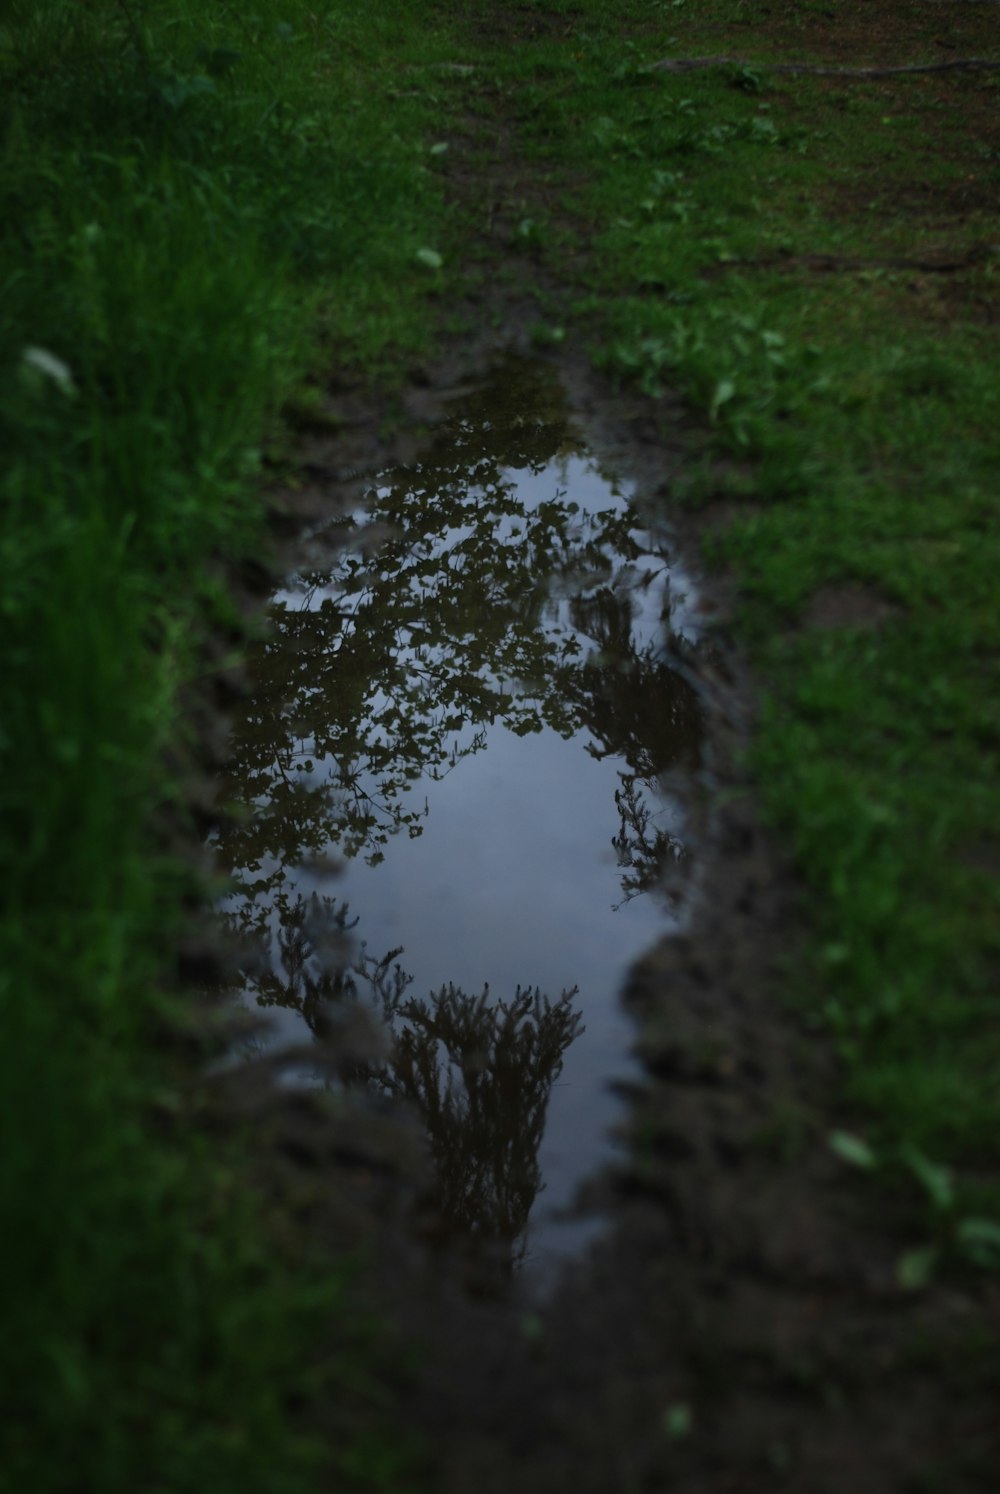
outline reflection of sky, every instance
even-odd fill
[[[473,996],[488,983],[495,997],[512,997],[517,986],[538,987],[553,999],[575,985],[586,1031],[571,1045],[550,1103],[540,1162],[546,1190],[533,1209],[531,1233],[546,1248],[544,1216],[570,1203],[577,1185],[608,1156],[608,1131],[617,1116],[608,1081],[628,1075],[631,1028],[620,1009],[618,995],[629,964],[667,928],[668,912],[654,895],[624,900],[612,837],[621,829],[614,796],[627,765],[620,759],[598,760],[585,750],[589,733],[566,740],[550,729],[518,737],[498,722],[486,730],[487,749],[465,758],[436,782],[425,775],[402,797],[406,808],[430,807],[420,836],[390,836],[382,863],[371,867],[358,855],[334,881],[286,867],[291,894],[321,892],[347,903],[372,956],[402,945],[400,964],[414,979],[409,993],[421,997],[451,981]],[[573,529],[585,534],[591,515],[626,511],[629,502],[587,459],[562,456],[540,472],[504,471],[524,514],[555,500],[579,506]],[[621,555],[600,583],[627,586],[632,600],[633,639],[639,651],[659,641],[669,596],[664,558],[654,552],[623,568]],[[317,612],[326,598],[341,601],[336,569],[328,581],[289,582],[276,601]],[[570,624],[568,598],[588,588],[561,583],[546,610],[554,634],[577,637],[586,656],[594,645]],[[679,827],[673,807],[653,798],[654,825],[676,833]],[[495,527],[495,544],[516,544],[520,520],[505,515]],[[276,1013],[280,1035],[301,1040],[301,1019],[292,1011]],[[472,525],[450,530],[434,549],[439,553],[473,533]],[[325,780],[331,765],[318,760],[307,779]],[[637,527],[634,533],[642,551],[656,551],[648,535]],[[386,696],[373,690],[368,702],[373,714],[386,705]],[[399,638],[399,657],[416,659],[414,649]]]

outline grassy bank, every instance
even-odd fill
[[[434,109],[426,94],[394,88],[392,78],[448,59],[447,48],[405,0],[360,19],[348,5],[316,13],[299,0],[273,0],[254,15],[171,0],[150,5],[8,5],[0,19],[0,394],[3,707],[0,786],[0,978],[4,1007],[1,1221],[4,1254],[0,1486],[14,1490],[291,1490],[309,1486],[322,1454],[290,1430],[284,1406],[308,1378],[317,1396],[339,1397],[348,1369],[315,1361],[316,1325],[343,1314],[344,1273],[281,1261],[228,1156],[207,1155],[174,1112],[173,1073],[162,1043],[172,952],[191,878],[159,849],[151,826],[180,790],[165,780],[165,756],[184,757],[176,693],[197,675],[199,639],[226,615],[227,601],[212,573],[261,545],[260,451],[280,430],[279,409],[313,368],[353,365],[371,373],[426,339],[432,272],[418,251],[440,248],[444,214],[428,154]],[[379,1459],[340,1446],[333,1458],[378,1482]]]
[[[964,1210],[998,1212],[996,1187],[971,1179],[995,1174],[1000,1132],[1000,1048],[994,1016],[997,951],[996,853],[1000,835],[996,498],[1000,197],[996,120],[1000,73],[947,71],[875,78],[769,73],[767,63],[908,64],[1000,55],[985,7],[844,4],[831,11],[777,0],[764,13],[733,0],[671,6],[585,1],[509,14],[503,59],[479,57],[518,128],[513,149],[532,159],[549,199],[531,204],[530,245],[576,290],[570,314],[602,366],[651,393],[678,388],[706,422],[708,452],[727,466],[692,460],[664,491],[674,504],[723,504],[709,560],[731,563],[741,584],[740,631],[751,644],[766,692],[754,764],[764,803],[792,850],[807,892],[812,942],[786,974],[794,999],[840,1046],[849,1098],[879,1160],[923,1180],[950,1227]],[[724,55],[739,61],[679,74],[653,68],[660,60]],[[963,1168],[961,1205],[926,1159]],[[491,84],[483,93],[477,149],[490,148]]]

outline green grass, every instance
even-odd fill
[[[584,0],[564,10],[563,35],[522,36],[494,65],[499,89],[519,124],[515,144],[550,182],[570,183],[535,235],[573,295],[571,316],[601,365],[655,397],[668,386],[683,393],[709,432],[670,495],[680,505],[728,499],[737,519],[710,543],[708,561],[732,565],[741,584],[740,633],[751,645],[766,698],[752,762],[767,811],[791,849],[807,891],[812,940],[786,978],[795,1001],[837,1040],[858,1120],[889,1153],[914,1146],[941,1160],[995,1174],[1000,1134],[1000,1046],[995,1019],[998,931],[995,874],[1000,833],[996,483],[1000,362],[983,307],[997,311],[996,260],[944,275],[878,261],[961,256],[999,238],[994,77],[846,83],[729,67],[675,77],[645,69],[660,58],[712,53],[822,59],[854,28],[854,61],[935,59],[935,21],[904,0],[880,9],[881,31],[854,6],[812,33],[801,7],[777,5],[758,25],[740,3],[669,6]],[[798,631],[794,627],[819,589],[860,588],[884,613],[881,625]],[[966,17],[961,55],[996,55],[987,21]],[[802,257],[820,254],[865,258],[871,266],[825,273]]]
[[[197,676],[199,638],[229,615],[217,563],[257,552],[262,542],[261,448],[280,437],[279,409],[313,371],[355,365],[376,374],[427,342],[435,278],[416,256],[421,247],[446,248],[447,225],[429,151],[435,116],[432,89],[394,87],[408,72],[425,81],[449,47],[405,0],[361,18],[346,4],[318,14],[297,0],[278,0],[253,17],[182,1],[144,6],[54,4],[7,7],[0,31],[0,394],[3,713],[0,729],[0,958],[3,1010],[0,1224],[4,1258],[0,1487],[13,1490],[292,1490],[313,1487],[318,1472],[378,1487],[393,1476],[394,1459],[373,1446],[321,1449],[291,1423],[288,1406],[304,1389],[335,1404],[359,1373],[346,1269],[281,1258],[233,1152],[204,1149],[173,1099],[177,1076],[161,1035],[170,1022],[169,970],[192,878],[157,845],[154,818],[181,795],[164,765],[184,752],[177,693]]]

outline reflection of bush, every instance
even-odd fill
[[[398,964],[399,948],[375,959],[363,945],[352,955],[348,941],[353,924],[346,905],[315,894],[282,906],[277,934],[257,928],[257,958],[244,973],[245,988],[262,1005],[297,1009],[318,1037],[348,1028],[361,1003],[385,1023],[391,1035],[387,1062],[346,1057],[340,1069],[343,1081],[362,1085],[412,1104],[426,1128],[434,1162],[437,1200],[451,1226],[464,1234],[510,1245],[522,1236],[541,1184],[538,1156],[551,1088],[562,1070],[564,1053],[583,1028],[572,1004],[575,988],[554,1002],[537,990],[518,988],[512,1000],[492,999],[488,987],[475,997],[450,984],[424,998],[405,998],[413,979]]]
[[[563,1054],[582,1028],[569,991],[553,1004],[537,990],[518,989],[512,1001],[491,1001],[488,986],[479,997],[471,997],[450,984],[425,1000],[409,1000],[399,1011],[404,1025],[396,1040],[392,1063],[393,1081],[419,1111],[429,1133],[442,1208],[453,1226],[466,1234],[512,1242],[522,1235],[541,1182],[537,1158],[551,1089],[562,1068]]]

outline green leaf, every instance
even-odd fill
[[[71,398],[76,396],[77,391],[71,370],[66,363],[48,350],[37,346],[29,346],[24,349],[22,355],[22,372],[29,379],[34,378],[39,384],[47,380],[56,386],[64,396]]]
[[[663,1414],[663,1426],[669,1438],[676,1440],[686,1437],[691,1433],[693,1422],[693,1416],[690,1406],[683,1402],[677,1402],[668,1407]]]
[[[955,1234],[956,1242],[962,1254],[975,1264],[985,1267],[1000,1267],[1000,1222],[986,1218],[970,1217],[959,1222]]]
[[[443,266],[443,257],[434,249],[427,247],[422,247],[416,252],[416,256],[417,261],[426,267],[435,271],[440,270]]]
[[[939,1259],[939,1252],[934,1246],[922,1246],[907,1251],[899,1260],[897,1267],[897,1276],[900,1286],[906,1291],[918,1291],[924,1289],[932,1278]]]
[[[907,1148],[903,1154],[903,1160],[917,1179],[924,1187],[934,1206],[943,1211],[950,1210],[954,1201],[954,1193],[950,1169],[934,1163],[916,1148]]]
[[[710,406],[710,419],[714,421],[717,417],[719,410],[734,397],[737,388],[731,379],[722,379],[717,384],[713,394]]]
[[[877,1156],[870,1146],[861,1138],[845,1131],[835,1131],[828,1136],[828,1143],[831,1149],[841,1160],[850,1165],[861,1169],[871,1171],[877,1166]]]

